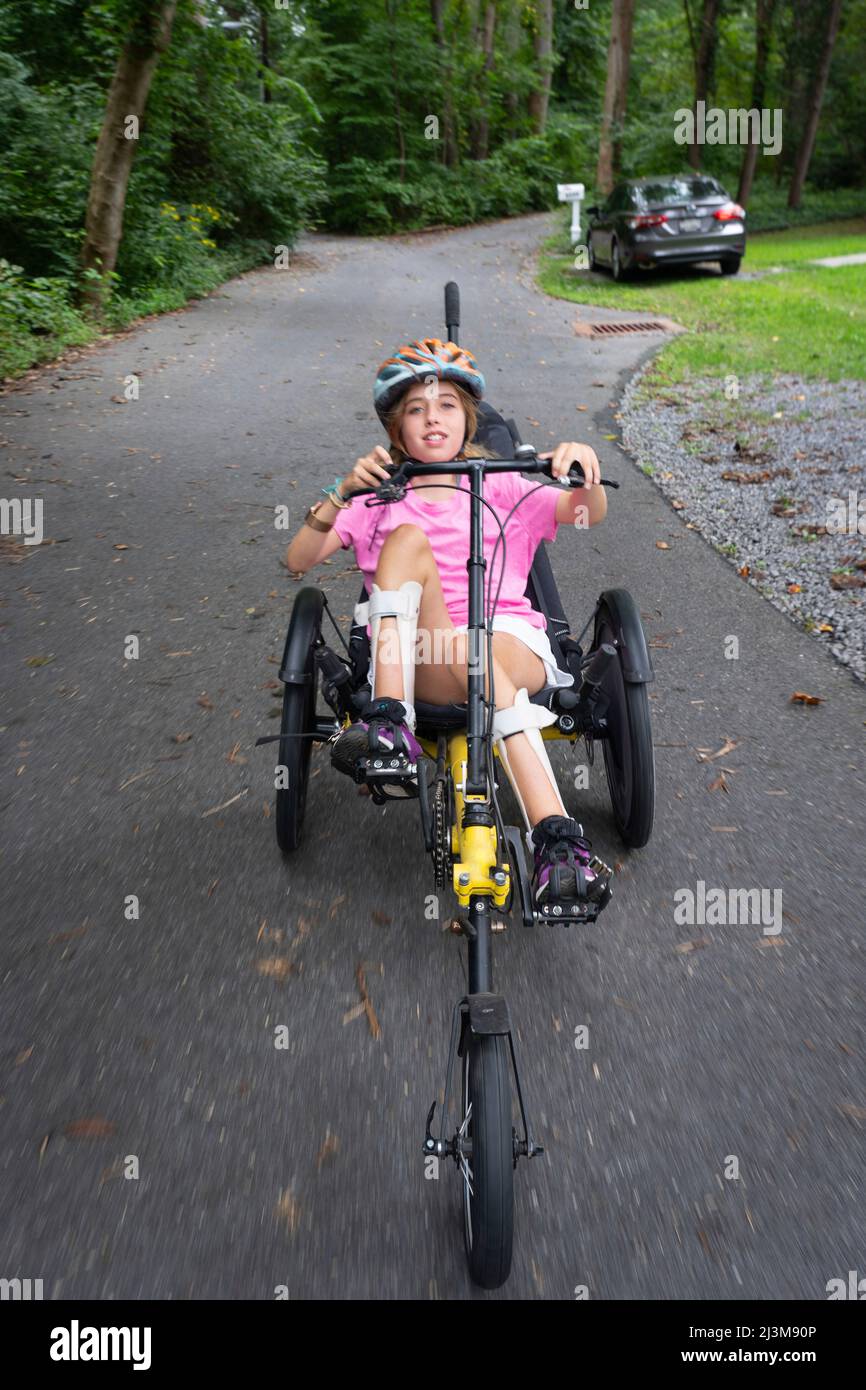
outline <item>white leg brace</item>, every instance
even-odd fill
[[[415,648],[418,616],[423,588],[419,582],[410,580],[404,582],[397,591],[384,591],[373,581],[368,607],[368,618],[371,628],[371,698],[377,697],[376,672],[381,621],[383,617],[395,617],[397,621],[397,639],[402,670],[402,701],[407,711],[407,723],[414,732],[416,722],[414,705],[415,665]],[[394,632],[386,632],[382,640],[393,646]]]
[[[540,729],[556,723],[557,717],[550,709],[530,703],[527,687],[516,691],[514,705],[495,711],[492,728],[494,741],[499,757],[513,788],[527,827],[527,842],[530,846],[530,856],[533,851],[531,840],[532,825],[526,811],[526,807],[507,757],[506,740],[509,735],[521,732],[525,733],[549,780],[560,805],[562,815],[567,816],[541,734]]]

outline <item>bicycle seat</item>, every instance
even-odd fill
[[[422,727],[437,730],[454,730],[465,726],[467,715],[467,703],[440,705],[431,704],[417,699],[414,703],[419,731]],[[563,690],[572,692],[574,687],[559,687],[551,685],[546,685],[530,697],[530,703],[546,706],[556,710],[560,707],[555,697],[551,705],[551,694]]]

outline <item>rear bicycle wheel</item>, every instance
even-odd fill
[[[279,762],[286,770],[286,786],[278,788],[276,794],[276,834],[279,847],[284,854],[297,850],[300,842],[305,811],[313,739],[310,736],[315,726],[316,685],[313,649],[311,645],[306,672],[310,680],[306,685],[288,684],[284,686],[279,749]]]
[[[655,777],[654,754],[647,687],[645,683],[627,682],[623,677],[620,659],[611,663],[605,678],[604,688],[609,697],[608,734],[602,741],[604,761],[613,813],[619,834],[627,848],[641,848],[648,842],[652,831],[655,799]],[[608,608],[602,606],[598,615],[594,646],[609,643],[617,647],[617,632]]]
[[[468,1032],[462,1070],[462,1112],[461,1137],[468,1147],[460,1162],[461,1169],[464,1239],[471,1279],[481,1287],[492,1289],[501,1286],[508,1277],[511,1268],[513,1239],[513,1185],[514,1157],[508,1041],[504,1035],[478,1035]]]

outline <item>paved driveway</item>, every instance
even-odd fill
[[[296,269],[250,273],[186,311],[154,319],[5,395],[0,422],[4,495],[43,497],[46,542],[19,558],[5,545],[2,578],[3,911],[0,965],[0,1276],[43,1278],[46,1298],[271,1298],[280,1284],[297,1298],[568,1298],[583,1284],[593,1299],[824,1298],[827,1280],[864,1265],[864,1245],[863,688],[749,587],[676,514],[610,438],[618,389],[660,337],[599,341],[574,336],[575,308],[533,289],[530,254],[552,223],[545,216],[392,240],[307,237]],[[554,751],[566,796],[601,854],[619,863],[615,900],[592,931],[510,929],[496,944],[497,982],[516,1016],[528,1103],[546,1155],[518,1168],[514,1273],[497,1295],[474,1291],[464,1270],[456,1173],[425,1182],[421,1146],[426,1109],[443,1082],[451,1008],[465,986],[460,944],[424,915],[432,883],[412,805],[374,809],[320,759],[313,767],[304,850],[283,863],[272,832],[272,750],[252,747],[258,734],[275,732],[273,681],[297,584],[287,577],[272,508],[287,501],[295,527],[322,486],[383,438],[370,401],[375,367],[400,340],[443,332],[442,285],[461,283],[465,342],[479,356],[492,400],[540,449],[574,436],[595,444],[607,475],[622,480],[603,527],[558,536],[550,554],[576,632],[602,587],[622,584],[636,594],[653,648],[658,807],[651,845],[630,855],[618,846],[598,763],[586,792],[573,789],[580,752]],[[783,932],[768,937],[760,924],[677,925],[673,894],[697,885],[783,890]],[[321,582],[337,614],[348,614],[360,582],[344,552],[303,582]],[[361,962],[381,1037],[354,1010]],[[825,697],[815,709],[790,704],[795,689]],[[124,377],[140,377],[139,401],[123,403]],[[727,636],[739,637],[739,659],[725,659]],[[574,1048],[577,1026],[588,1025],[588,1048]],[[125,659],[128,637],[139,638],[139,659]],[[728,791],[709,788],[724,766]]]

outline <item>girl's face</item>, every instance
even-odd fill
[[[421,462],[452,461],[461,448],[465,438],[466,420],[464,408],[454,387],[448,383],[437,381],[434,385],[439,388],[433,396],[434,386],[426,387],[412,387],[407,394],[400,428],[405,452]]]

